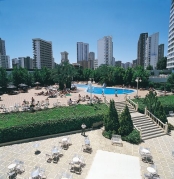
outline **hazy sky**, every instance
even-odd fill
[[[53,56],[58,64],[61,57],[60,52],[65,51],[69,52],[69,58],[70,62],[76,62],[77,57],[76,46],[76,42],[82,42],[89,43],[89,51],[95,52],[97,59],[97,40],[104,36],[111,35],[113,38],[114,51],[113,53],[116,60],[121,60],[124,62],[131,61],[137,58],[137,44],[140,33],[147,32],[151,35],[156,32],[159,32],[159,43],[165,43],[165,56],[167,53],[167,46],[170,8],[171,0],[0,0],[0,38],[6,41],[6,51],[10,58],[24,57],[27,56],[33,57],[32,42],[32,38],[41,38],[48,41],[52,41],[53,49]]]

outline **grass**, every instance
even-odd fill
[[[166,114],[168,114],[168,107],[171,106],[171,107],[174,106],[174,95],[170,95],[168,96],[162,96],[158,97],[159,100],[163,106],[165,110]],[[137,103],[138,101],[138,103],[139,107],[138,105],[139,111],[139,112],[144,113],[145,104],[144,103],[144,98],[141,98],[137,99],[133,99],[133,101]]]
[[[63,107],[55,108],[39,111],[33,112],[34,113],[28,112],[22,112],[6,114],[1,114],[0,117],[0,129],[7,128],[15,126],[29,125],[30,124],[40,122],[38,123],[57,119],[58,120],[74,117],[79,116],[83,117],[84,116],[92,116],[96,114],[106,114],[108,108],[105,104],[85,105],[80,105],[80,104],[76,106]]]

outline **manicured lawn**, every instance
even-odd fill
[[[93,116],[99,114],[106,114],[108,107],[104,104],[96,104],[92,106],[90,105],[80,105],[80,104],[76,106],[64,107],[54,108],[40,111],[34,112],[22,112],[6,114],[0,114],[0,129],[8,128],[11,127],[16,126],[20,126],[29,125],[35,123],[39,123],[54,120],[60,120],[70,118],[82,117]]]

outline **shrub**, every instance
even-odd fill
[[[133,130],[133,124],[129,110],[128,106],[126,104],[124,111],[121,113],[119,123],[120,121],[120,126],[119,131],[118,129],[120,135],[125,136],[130,134]]]
[[[134,129],[128,136],[121,138],[124,140],[133,144],[139,144],[141,141],[140,135],[139,131],[138,131]]]
[[[111,139],[112,135],[113,132],[109,130],[110,131],[103,131],[103,133],[102,133],[105,138]]]
[[[168,131],[171,132],[169,131],[174,130],[174,126],[172,124],[168,123]]]

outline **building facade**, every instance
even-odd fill
[[[88,61],[89,57],[89,44],[88,43],[78,42],[77,43],[77,63],[81,61]]]
[[[7,69],[11,68],[10,67],[10,57],[6,55],[0,55],[0,67]]]
[[[106,64],[111,66],[116,65],[113,62],[113,46],[112,37],[110,36],[107,36],[103,37],[104,38],[98,40],[97,51],[98,62],[98,66],[103,65],[101,64]]]
[[[12,59],[12,68],[16,67],[18,68],[22,67],[20,68],[33,69],[33,59],[28,56],[26,57],[20,57]]]
[[[124,67],[125,69],[130,68],[132,68],[132,63],[128,62],[127,61],[124,65]]]
[[[139,65],[144,66],[145,56],[146,45],[146,41],[148,37],[148,33],[141,33],[139,37],[137,49],[137,65]]]
[[[6,50],[5,45],[5,41],[0,38],[0,55],[6,56]]]
[[[61,52],[61,63],[65,62],[69,62],[68,55],[69,53],[65,51],[63,52]]]
[[[46,67],[52,69],[53,67],[53,63],[54,65],[53,61],[52,46],[52,42],[43,40],[44,39],[36,38],[34,39],[32,39],[33,45],[33,67],[39,69],[43,68],[41,67]]]
[[[146,41],[146,45],[145,58],[144,68],[146,69],[149,65],[153,67],[153,69],[156,69],[156,67],[158,60],[158,49],[159,37],[159,33],[157,33],[159,32],[155,33],[148,37]]]
[[[98,67],[98,59],[95,59],[94,62],[94,69],[97,69]]]
[[[164,57],[164,44],[160,44],[158,47],[158,60],[159,60]]]
[[[174,33],[174,0],[171,0],[170,16],[169,25],[169,29],[168,40],[168,44],[167,59],[167,67],[165,68],[173,70],[174,68],[174,37],[173,39]]]
[[[138,59],[132,61],[132,66],[134,69],[137,65],[137,60]]]

